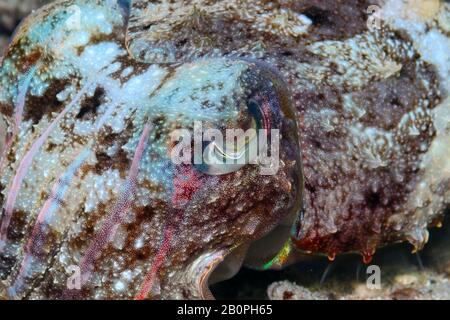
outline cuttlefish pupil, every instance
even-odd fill
[[[264,145],[258,143],[260,142],[259,136],[263,135],[267,136],[267,130],[261,125],[259,120],[261,113],[261,109],[255,101],[251,101],[248,106],[248,110],[252,116],[251,123],[251,127],[245,131],[243,129],[238,132],[233,130],[227,130],[227,133],[233,132],[237,135],[232,134],[231,139],[228,135],[221,141],[215,140],[206,144],[203,150],[203,160],[206,165],[211,166],[222,166],[221,170],[205,170],[205,173],[221,175],[219,174],[225,174],[239,170],[242,166],[253,162],[258,155],[259,154],[264,151]]]

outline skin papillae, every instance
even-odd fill
[[[54,3],[32,14],[19,28],[0,66],[0,126],[5,129],[1,162],[0,199],[3,205],[0,229],[0,297],[8,299],[107,299],[210,298],[208,283],[231,277],[243,263],[259,268],[277,268],[309,255],[325,254],[331,258],[340,253],[360,252],[367,262],[378,247],[407,240],[418,250],[427,242],[428,228],[439,224],[450,199],[450,102],[449,98],[450,6],[441,2],[367,1],[164,1],[68,0]],[[279,170],[273,175],[261,175],[260,165],[248,165],[225,175],[207,175],[193,165],[177,165],[169,158],[174,146],[170,134],[176,129],[193,130],[194,120],[221,130],[245,127],[255,115],[249,112],[251,102],[263,110],[265,122],[281,132]],[[368,6],[379,5],[382,19],[368,29]],[[78,271],[80,289],[68,285]]]

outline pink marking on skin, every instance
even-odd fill
[[[139,293],[135,296],[135,300],[143,300],[147,298],[153,286],[155,277],[159,269],[165,260],[167,253],[171,247],[170,243],[173,237],[174,229],[171,225],[165,231],[163,241],[159,250],[155,258],[155,260],[150,271],[146,277]]]
[[[36,65],[29,70],[24,80],[19,85],[17,98],[15,104],[14,122],[12,131],[7,137],[4,148],[2,151],[2,157],[0,161],[0,172],[3,172],[3,168],[6,157],[12,145],[15,136],[18,134],[22,120],[25,102],[27,93],[33,77],[39,65]]]
[[[58,123],[74,106],[87,90],[92,83],[89,83],[84,86],[70,103],[58,115],[36,141],[32,145],[29,151],[24,156],[19,165],[8,194],[7,197],[5,206],[3,210],[3,219],[0,228],[0,252],[2,252],[6,243],[7,235],[7,230],[9,226],[13,211],[14,206],[24,178],[30,167],[34,158],[52,131]]]
[[[138,171],[141,160],[148,143],[148,139],[151,129],[151,125],[146,124],[142,133],[133,158],[131,168],[130,168],[127,180],[122,187],[123,189],[111,213],[106,219],[98,233],[95,236],[82,259],[80,263],[81,275],[81,284],[85,285],[89,279],[95,261],[99,256],[101,252],[111,240],[114,236],[118,226],[122,222],[133,203],[133,197],[136,188]]]
[[[172,204],[175,209],[180,211],[177,218],[183,219],[183,208],[204,183],[204,176],[200,173],[196,171],[190,166],[180,166],[177,171],[173,180],[174,191],[172,198]],[[173,223],[165,227],[163,241],[160,247],[150,270],[147,275],[139,292],[135,297],[135,300],[143,300],[148,298],[149,294],[153,287],[156,275],[161,266],[164,262],[168,253],[171,248],[171,243],[173,236],[176,231],[175,224]]]
[[[57,180],[53,186],[49,197],[42,208],[38,216],[31,235],[25,247],[25,253],[20,270],[13,285],[10,287],[9,291],[11,296],[16,296],[22,289],[26,277],[29,276],[30,267],[34,260],[40,262],[45,254],[41,249],[46,235],[46,225],[51,215],[56,211],[64,197],[73,178],[78,170],[86,160],[90,153],[90,149],[87,148],[82,150],[75,160]]]
[[[18,95],[15,110],[15,129],[14,127],[15,132],[17,132],[21,123],[23,114],[26,96],[29,87],[31,83],[31,81],[39,65],[35,65],[34,67],[30,68],[23,82],[19,87]]]
[[[182,165],[177,169],[176,176],[173,180],[173,185],[172,206],[177,209],[181,209],[191,200],[193,196],[198,190],[205,182],[206,176],[199,172],[193,169],[192,166],[186,166]]]

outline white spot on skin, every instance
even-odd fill
[[[83,183],[83,190],[86,194],[86,199],[84,205],[86,213],[92,212],[97,208],[100,203],[105,203],[109,201],[113,196],[112,191],[117,192],[118,187],[123,183],[118,170],[107,169],[102,175],[96,175],[91,172],[89,172],[85,179]]]
[[[132,67],[128,67],[122,71],[121,76],[124,77],[128,77],[134,70],[134,68]]]
[[[100,70],[112,64],[118,57],[126,54],[126,51],[119,47],[118,44],[111,42],[102,43],[87,47],[83,52],[79,59],[76,62],[80,70],[86,79],[98,75]]]
[[[119,280],[120,281],[116,281],[116,283],[114,285],[114,290],[118,292],[122,292],[126,287],[124,283],[123,282]]]
[[[124,248],[127,236],[126,230],[121,226],[118,226],[118,227],[113,240],[113,244],[116,249],[121,250]]]
[[[139,249],[143,247],[144,243],[143,239],[142,238],[138,238],[135,242],[135,245],[134,245],[136,249]]]

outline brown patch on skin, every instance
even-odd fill
[[[114,26],[114,27],[111,33],[107,34],[97,33],[91,35],[89,42],[89,46],[90,46],[104,42],[118,42],[120,46],[121,45],[123,44],[119,42],[124,39],[125,29],[125,25],[124,27],[120,27]]]
[[[311,0],[291,1],[291,9],[296,12],[303,14],[312,20],[312,25],[309,30],[307,37],[307,41],[341,40],[352,37],[363,32],[367,31],[367,9],[372,4],[377,4],[379,1],[361,0],[337,0],[333,1]]]
[[[61,291],[58,285],[54,285],[58,283],[59,283],[58,279],[54,278],[53,274],[48,272],[47,273],[46,275],[43,279],[39,286],[39,289],[46,295],[44,296],[53,297],[60,297]],[[66,284],[67,283],[62,284],[65,286]]]
[[[42,50],[40,47],[36,47],[31,53],[19,60],[19,63],[17,64],[19,72],[26,72],[28,71],[30,67],[34,66],[38,60],[42,57]]]
[[[421,99],[423,101],[423,93],[427,92],[427,99],[431,101],[430,106],[426,109],[433,109],[439,102],[436,90],[430,90],[424,86],[424,82],[430,83],[431,87],[438,88],[438,82],[434,68],[428,65],[422,66],[418,69],[419,62],[416,60],[411,60],[402,62],[402,69],[398,77],[391,77],[385,80],[371,83],[363,90],[357,93],[353,96],[355,101],[366,113],[361,120],[364,123],[370,125],[374,124],[386,130],[391,130],[395,129],[403,115],[415,109]]]
[[[15,157],[14,147],[12,147],[8,152],[6,156],[8,162],[11,163],[15,163],[16,160]],[[14,144],[12,145],[14,146]],[[15,141],[14,142],[15,144]]]
[[[40,201],[46,201],[50,195],[49,195],[48,191],[44,190],[40,192],[39,197]]]
[[[112,146],[114,143],[120,136],[120,134],[116,133],[108,133],[104,135],[103,134],[100,141],[98,142],[107,146]]]
[[[14,113],[14,108],[13,104],[7,103],[1,103],[0,101],[0,113],[6,116],[7,117],[12,117]]]
[[[32,45],[31,41],[27,36],[23,36],[13,41],[9,47],[5,57],[10,57],[12,52],[14,52],[14,59],[13,61],[14,65],[20,73],[24,73],[28,71],[31,66],[35,65],[38,60],[42,57],[43,53],[43,49],[39,46]],[[31,52],[28,51],[32,48]]]
[[[140,248],[135,248],[135,241],[141,236],[145,236],[149,230],[143,232],[142,227],[145,223],[151,224],[153,219],[160,219],[164,212],[168,212],[167,204],[163,202],[159,201],[144,207],[136,208],[132,210],[135,215],[135,219],[133,222],[124,225],[127,235],[125,242],[124,249],[126,247],[129,254],[126,259],[127,263],[126,264],[127,268],[131,268],[143,261],[147,261],[155,254],[156,248],[152,245],[146,243]]]
[[[0,280],[6,280],[7,278],[10,274],[11,273],[16,262],[16,257],[14,256],[6,256],[0,255]]]
[[[79,175],[81,180],[83,180],[89,172],[93,171],[94,169],[95,168],[91,165],[87,164],[83,164],[80,168],[79,172],[80,171]]]
[[[118,169],[122,178],[126,178],[126,174],[128,171],[131,161],[128,157],[127,153],[121,148],[128,142],[133,131],[133,124],[129,121],[124,131],[120,133],[114,133],[109,130],[104,134],[99,137],[97,146],[99,147],[96,152],[97,160],[98,160],[94,168],[93,168],[96,174],[102,174],[106,170],[110,168]],[[111,157],[106,154],[106,150],[114,144],[118,145],[117,146],[117,152]]]
[[[372,82],[366,86],[353,92],[343,88],[328,86],[317,86],[310,89],[296,88],[293,97],[298,113],[305,179],[305,214],[297,226],[298,236],[294,241],[301,250],[333,255],[343,252],[356,251],[369,258],[376,248],[391,242],[403,240],[401,232],[393,231],[388,223],[389,217],[400,212],[405,212],[407,197],[420,180],[419,163],[436,136],[432,118],[424,113],[415,115],[415,123],[419,129],[417,135],[409,134],[410,126],[399,129],[399,123],[403,116],[421,106],[426,110],[432,110],[440,101],[436,71],[430,66],[422,62],[416,56],[411,59],[400,61],[402,69],[399,75]],[[349,147],[352,143],[353,135],[345,125],[360,123],[362,129],[373,128],[392,133],[394,146],[377,149],[375,153],[381,156],[385,163],[372,167],[367,164],[368,157],[359,151],[364,147],[376,148],[375,142],[367,146],[357,146],[350,154]],[[365,112],[361,117],[344,110],[344,94],[350,94],[356,106]],[[333,110],[338,120],[331,130],[325,130],[321,110]],[[297,79],[293,79],[291,84],[295,85]],[[429,104],[425,104],[424,99],[429,99]],[[401,34],[396,34],[404,41]]]
[[[30,234],[32,225],[27,224],[27,219],[28,213],[23,211],[18,210],[14,210],[11,220],[10,224],[7,231],[7,241],[12,243],[19,244],[21,243],[26,235]],[[7,256],[3,253],[0,253],[0,275],[3,275],[3,279],[4,278],[8,277],[13,270],[13,266],[16,264],[18,256]]]
[[[50,153],[51,152],[57,147],[57,145],[51,142],[49,142],[46,147],[46,151]]]
[[[101,175],[105,170],[110,169],[118,169],[120,173],[126,172],[130,164],[130,160],[127,158],[127,154],[126,154],[121,147],[118,152],[112,157],[108,156],[106,153],[100,152],[96,153],[97,161],[95,165],[95,173]]]
[[[102,175],[105,170],[112,168],[118,170],[122,179],[125,179],[131,163],[131,159],[129,159],[127,154],[122,147],[128,142],[133,131],[133,124],[129,121],[125,130],[120,133],[113,133],[110,128],[105,128],[104,132],[99,136],[96,145],[96,150],[95,154],[97,159],[96,165],[83,165],[80,169],[80,177],[84,178],[88,172],[93,172],[98,175]],[[107,154],[106,149],[116,144],[117,146],[117,152],[112,157]]]
[[[53,81],[52,81],[48,89],[47,89],[42,97],[32,96],[28,96],[25,107],[23,119],[26,121],[31,120],[33,124],[37,124],[45,115],[49,115],[54,112],[60,112],[64,106],[64,103],[59,101],[56,97],[57,94],[64,90],[71,81],[67,79],[60,80],[58,79]]]
[[[28,227],[29,228],[31,227],[27,225],[27,219],[28,213],[20,210],[14,210],[12,215],[11,222],[8,228],[7,235],[7,239],[12,242],[20,242],[23,238],[25,230],[24,229]]]
[[[84,99],[81,105],[79,113],[76,115],[76,119],[86,120],[87,119],[92,118],[90,119],[95,119],[98,107],[101,105],[105,95],[105,91],[102,87],[97,87],[95,91],[93,96],[88,98]]]
[[[124,29],[122,28],[114,27],[112,32],[109,34],[95,34],[91,35],[88,46],[90,46],[98,44],[104,42],[115,42],[123,40]],[[80,46],[76,48],[78,56],[79,55],[81,55],[86,48],[86,46]],[[121,45],[121,42],[117,44]]]
[[[96,211],[87,218],[87,220],[83,226],[83,230],[80,234],[69,240],[68,246],[72,252],[76,252],[85,249],[88,244],[87,241],[88,239],[92,239],[95,234],[96,221],[101,221],[101,219],[106,213],[106,205],[102,203],[99,203]]]
[[[127,156],[126,152],[119,146],[116,154],[112,157],[108,156],[105,152],[96,152],[97,162],[94,167],[95,173],[100,175],[106,170],[111,168],[118,169],[122,178],[126,178],[126,173],[130,165],[130,161]]]
[[[178,6],[172,5],[172,9],[162,8],[161,18],[152,19],[145,16],[147,9],[136,9],[147,6],[147,2],[142,0],[133,2],[127,33],[127,46],[132,56],[139,60],[147,60],[147,62],[157,62],[190,61],[195,57],[201,57],[210,55],[215,51],[219,50],[222,56],[227,54],[248,55],[254,50],[264,52],[273,56],[273,53],[285,53],[298,55],[299,49],[315,41],[330,40],[342,40],[367,31],[367,9],[372,4],[378,4],[378,0],[349,0],[327,1],[317,0],[313,1],[303,0],[298,0],[249,3],[242,4],[237,1],[231,1],[219,9],[213,7],[217,6],[217,2],[201,1],[201,9],[193,6],[194,1],[183,0],[184,13],[177,15],[172,15],[172,11],[176,11]],[[294,23],[297,14],[303,14],[313,22],[306,32],[300,32],[294,28],[300,25],[306,29],[306,24],[301,22]],[[142,40],[149,46],[144,49],[136,49],[134,45]],[[288,20],[281,26],[277,19],[282,11],[285,15],[282,19]],[[170,54],[175,54],[174,58],[169,58]]]
[[[148,69],[148,64],[139,62],[135,60],[130,60],[129,56],[128,55],[124,55],[116,58],[116,62],[121,64],[121,68],[117,71],[111,74],[111,77],[115,79],[119,79],[120,80],[122,84],[127,82],[132,78],[144,72]],[[132,67],[133,68],[133,72],[126,76],[122,76],[122,72],[128,67]]]
[[[162,138],[160,137],[164,137],[165,125],[166,121],[166,117],[163,115],[159,115],[152,120],[153,125],[154,123],[154,129],[153,127],[155,138],[155,140],[158,141]]]
[[[144,180],[142,184],[142,185],[145,189],[150,191],[152,193],[159,194],[157,193],[162,193],[166,191],[166,187],[165,189],[164,185],[158,185],[151,182],[153,181],[148,180]]]

